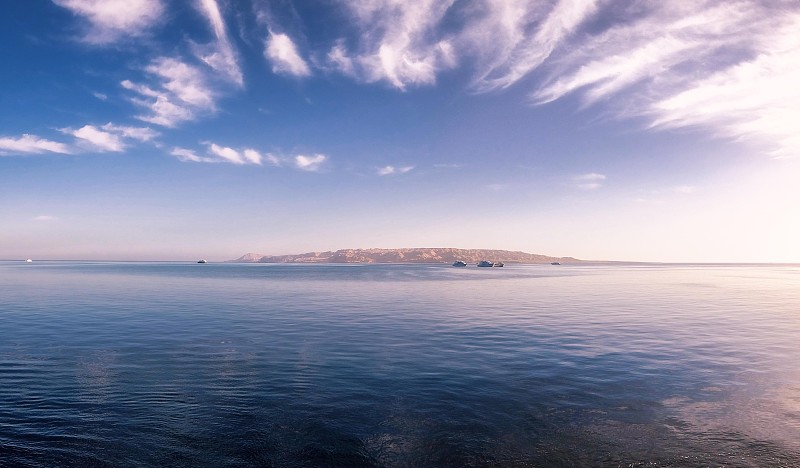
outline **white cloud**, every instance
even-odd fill
[[[109,122],[101,127],[105,131],[127,138],[136,140],[142,142],[146,142],[150,141],[159,135],[160,133],[147,127],[141,127],[121,126],[113,124]]]
[[[33,219],[34,221],[43,222],[55,221],[59,219],[58,218],[53,216],[47,215],[38,215],[40,216],[35,216]]]
[[[485,0],[483,9],[478,10],[478,16],[464,31],[460,39],[468,47],[477,52],[480,70],[475,83],[477,89],[484,91],[511,86],[538,67],[588,18],[597,10],[597,0],[560,0],[548,11],[549,2],[521,0]]]
[[[89,143],[94,150],[105,151],[120,152],[124,150],[125,146],[119,135],[101,130],[92,125],[86,125],[76,130],[68,129],[63,129],[64,132],[70,134],[83,141]]]
[[[344,41],[340,39],[334,45],[327,54],[327,61],[331,64],[334,69],[350,77],[356,77],[356,73],[355,66],[352,59],[347,55],[347,51],[344,45]]]
[[[300,155],[295,156],[294,161],[297,168],[301,170],[306,171],[314,172],[319,171],[327,159],[327,156],[320,154],[316,154],[312,156]]]
[[[603,186],[602,182],[606,180],[606,176],[602,174],[592,172],[576,176],[572,179],[576,182],[576,187],[583,190],[594,190]]]
[[[177,147],[175,147],[170,153],[170,155],[174,156],[178,159],[183,162],[207,162],[205,163],[221,162],[217,159],[203,156],[198,156],[193,150]]]
[[[139,36],[145,33],[152,26],[159,23],[164,13],[164,6],[160,0],[52,0],[56,4],[67,9],[89,21],[90,26],[84,37],[85,42],[97,44],[107,44],[131,36]]]
[[[387,165],[377,170],[377,174],[383,176],[397,174],[403,174],[408,172],[414,169],[414,166],[394,167],[396,166]]]
[[[677,186],[672,188],[673,192],[680,194],[691,194],[695,192],[696,191],[695,187],[689,186]]]
[[[601,181],[606,179],[607,177],[605,175],[597,173],[587,173],[575,177],[576,180],[581,181]]]
[[[573,93],[578,94],[588,105],[605,99],[617,115],[624,118],[636,117],[649,119],[653,129],[696,127],[705,129],[718,136],[757,143],[777,157],[800,156],[800,134],[795,123],[800,117],[800,42],[800,6],[787,3],[744,0],[735,2],[663,2],[640,5],[635,15],[620,15],[620,21],[598,34],[584,37],[569,44],[570,51],[553,60],[552,78],[532,95],[537,103],[549,102]]]
[[[245,149],[242,153],[244,160],[252,164],[261,165],[262,161],[262,155],[258,151],[251,149]]]
[[[544,77],[531,95],[534,103],[542,104],[575,94],[588,106],[602,101],[619,118],[645,118],[654,129],[697,127],[723,137],[763,144],[777,157],[800,156],[800,134],[795,123],[800,116],[800,33],[800,3],[789,1],[738,0],[731,2],[700,0],[692,2],[612,2],[601,0],[476,0],[469,2],[426,0],[340,0],[350,17],[351,39],[340,38],[329,45],[323,56],[329,68],[364,82],[386,82],[401,90],[414,86],[435,84],[438,74],[460,63],[474,67],[473,86],[479,92],[503,89],[538,76]]]
[[[133,103],[148,110],[148,113],[136,116],[140,120],[168,127],[174,127],[183,122],[194,120],[201,114],[210,113],[216,110],[215,102],[216,94],[201,71],[197,68],[174,58],[161,57],[155,60],[144,69],[150,76],[156,87],[134,83],[129,80],[122,81],[120,86],[140,95],[131,99]]]
[[[311,156],[300,155],[290,158],[267,152],[261,152],[252,148],[239,149],[220,145],[212,142],[205,142],[208,152],[204,155],[200,155],[194,150],[178,147],[173,148],[169,154],[184,162],[223,163],[238,165],[262,165],[266,163],[272,166],[279,167],[290,161],[295,168],[307,171],[317,171],[327,159],[326,155],[318,154]]]
[[[44,139],[34,135],[24,134],[19,137],[0,137],[0,155],[27,154],[35,154],[47,152],[66,154],[73,153],[69,146],[63,143]]]
[[[415,1],[395,0],[379,1],[343,0],[353,17],[355,25],[360,29],[358,51],[350,54],[341,39],[327,53],[328,64],[341,72],[367,82],[385,81],[401,90],[410,85],[435,84],[437,71],[454,67],[456,60],[453,45],[444,37],[437,38],[437,27],[454,0],[421,0]]]
[[[671,128],[701,126],[713,129],[719,134],[734,139],[748,139],[766,143],[777,157],[800,157],[800,133],[797,128],[800,117],[800,36],[800,13],[784,18],[785,24],[763,33],[757,45],[758,55],[694,81],[653,103],[648,110],[653,117],[653,128]]]
[[[299,77],[309,76],[311,72],[308,65],[299,54],[295,44],[290,37],[284,34],[277,34],[270,32],[266,44],[264,55],[267,59],[271,61],[273,72],[278,73],[287,74]]]
[[[224,161],[235,164],[245,164],[247,160],[245,160],[240,152],[229,147],[223,147],[213,143],[209,144],[209,152],[213,155],[219,158]]]
[[[218,4],[215,0],[197,0],[197,7],[204,15],[212,28],[216,41],[211,44],[203,46],[196,45],[196,51],[199,58],[229,81],[239,86],[243,86],[243,76],[238,61],[238,56],[232,44]]]
[[[62,132],[73,136],[83,143],[84,148],[90,151],[104,151],[119,152],[124,151],[127,147],[129,142],[125,140],[135,140],[141,142],[145,142],[150,141],[160,134],[149,128],[142,127],[119,126],[110,122],[98,128],[93,125],[86,125],[78,129],[67,128],[61,129]]]
[[[597,11],[598,0],[479,0],[467,3],[450,0],[342,0],[352,17],[351,22],[357,29],[359,38],[354,51],[349,51],[343,39],[337,40],[327,53],[327,63],[334,69],[346,75],[368,82],[385,81],[402,90],[411,85],[434,85],[438,73],[456,66],[461,57],[476,67],[474,85],[477,90],[484,91],[511,86],[542,64]]]

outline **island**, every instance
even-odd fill
[[[264,255],[252,253],[248,253],[234,260],[229,260],[230,263],[384,263],[452,263],[458,261],[474,264],[483,260],[513,264],[559,264],[578,263],[582,261],[572,257],[557,257],[516,251],[481,249],[435,248],[409,248],[387,249],[369,248],[371,249],[344,249],[335,251],[313,252],[289,255]]]

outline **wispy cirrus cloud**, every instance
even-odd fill
[[[739,62],[672,91],[648,107],[644,113],[653,117],[652,128],[704,127],[713,129],[718,134],[734,139],[747,139],[766,143],[772,147],[772,154],[777,157],[800,157],[800,132],[797,125],[800,120],[800,37],[800,12],[777,21],[758,39],[754,47],[757,53],[752,58]]]
[[[135,83],[129,80],[121,81],[122,87],[138,95],[130,99],[134,104],[147,110],[145,114],[137,115],[136,119],[167,127],[174,127],[183,122],[194,120],[203,114],[213,113],[216,109],[215,101],[217,94],[202,71],[196,67],[175,58],[160,57],[154,60],[144,69],[150,79],[150,84]]]
[[[531,93],[532,103],[540,105],[577,94],[586,106],[603,103],[615,117],[644,119],[652,129],[699,128],[725,138],[754,141],[771,147],[776,158],[800,154],[800,134],[793,123],[800,117],[800,44],[800,3],[780,0],[755,0],[676,2],[611,2],[599,0],[478,0],[471,2],[420,0],[395,0],[377,1],[341,0],[355,34],[335,40],[325,53],[326,66],[363,82],[385,82],[398,89],[435,84],[439,74],[460,64],[472,68],[472,87],[477,92],[497,91],[524,82],[535,87]]]
[[[388,165],[377,169],[377,174],[381,176],[393,175],[400,174],[404,174],[414,169],[415,166],[409,166],[397,167],[390,165]]]
[[[34,221],[41,222],[46,222],[55,221],[59,219],[57,217],[49,215],[39,215],[32,218]]]
[[[311,74],[310,68],[306,61],[301,57],[295,44],[289,36],[285,34],[270,32],[265,45],[264,55],[272,64],[273,73],[286,74],[298,77],[305,77]]]
[[[520,0],[485,0],[474,11],[475,16],[459,37],[460,42],[478,56],[478,70],[474,85],[480,92],[511,86],[545,62],[553,53],[581,24],[595,13],[598,7],[597,0],[559,0],[550,8],[551,2]]]
[[[650,121],[652,129],[687,128],[702,128],[722,137],[756,142],[770,148],[774,156],[800,155],[800,137],[794,124],[800,117],[800,51],[800,5],[781,2],[741,1],[723,3],[706,1],[687,3],[670,2],[643,4],[640,10],[598,34],[570,44],[571,51],[563,54],[552,68],[552,78],[532,94],[534,101],[541,104],[559,99],[570,94],[579,94],[588,106],[602,101],[608,104],[616,115],[623,118],[644,118]]]
[[[16,155],[23,154],[57,153],[62,154],[71,154],[73,151],[67,144],[42,138],[35,135],[25,134],[18,137],[0,137],[0,156]]]
[[[194,44],[195,52],[200,59],[225,79],[239,86],[243,85],[244,81],[237,53],[232,43],[224,20],[216,0],[196,0],[197,9],[205,16],[215,36],[215,42],[204,45]]]
[[[454,68],[462,59],[476,67],[473,85],[477,91],[488,91],[513,85],[541,65],[598,10],[599,0],[480,0],[466,4],[448,0],[401,0],[377,1],[343,0],[344,4],[358,33],[358,41],[351,50],[343,38],[336,41],[326,55],[328,66],[344,74],[366,82],[384,81],[401,90],[413,85],[434,85],[439,72]]]
[[[148,29],[157,24],[162,20],[164,13],[164,7],[161,0],[53,0],[54,4],[70,10],[74,14],[82,17],[89,23],[83,38],[85,42],[96,44],[106,44],[130,37],[140,36],[146,33]]]
[[[408,85],[434,84],[439,70],[455,67],[456,60],[452,43],[436,29],[455,0],[421,0],[410,2],[403,0],[376,1],[344,0],[344,4],[351,15],[355,26],[361,30],[360,39],[355,52],[349,52],[343,39],[336,42],[326,55],[330,66],[345,74],[367,82],[385,81],[403,91]]]

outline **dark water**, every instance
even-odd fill
[[[337,266],[132,263],[0,262],[0,466],[800,466],[800,266],[507,266],[502,269],[455,268],[433,265]]]

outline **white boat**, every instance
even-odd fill
[[[30,263],[32,262],[32,259],[29,258],[25,260],[25,262]]]
[[[483,260],[477,263],[478,268],[479,267],[493,267],[495,263]]]
[[[467,263],[462,261],[457,261],[453,263],[452,266],[457,267],[466,267],[467,265]]]
[[[204,264],[208,262],[204,259],[202,259],[197,262],[197,263]]]

